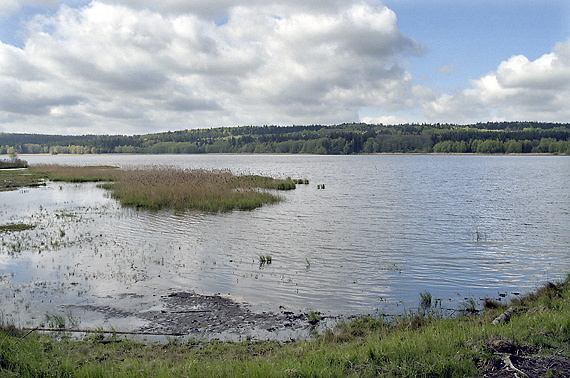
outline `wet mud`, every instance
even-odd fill
[[[309,336],[311,332],[322,327],[332,326],[337,317],[319,315],[319,320],[317,324],[304,313],[291,311],[281,306],[279,312],[254,312],[247,303],[239,303],[230,298],[219,295],[201,295],[194,292],[174,292],[160,298],[161,306],[154,309],[142,311],[120,309],[109,305],[100,306],[90,305],[74,305],[74,309],[80,309],[91,312],[97,312],[110,319],[125,318],[137,318],[144,321],[144,325],[133,330],[134,334],[138,334],[206,340],[238,341],[250,338],[257,339],[288,341]]]

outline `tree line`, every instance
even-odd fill
[[[181,154],[217,153],[352,154],[367,153],[535,153],[570,154],[570,124],[527,122],[493,122],[468,125],[440,124],[374,125],[357,123],[328,126],[317,125],[303,126],[247,126],[184,130],[131,136],[119,135],[94,135],[72,136],[33,134],[0,133],[0,154],[89,154],[112,153]]]

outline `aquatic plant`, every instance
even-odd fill
[[[26,170],[10,170],[0,169],[0,191],[7,191],[16,190],[22,187],[35,187],[45,185],[42,175],[32,174]]]
[[[260,267],[261,267],[267,264],[268,265],[270,265],[272,262],[272,256],[270,255],[260,255],[259,258],[259,263]]]
[[[306,318],[308,323],[312,325],[315,325],[320,322],[322,318],[321,317],[319,313],[311,310],[306,314],[305,315]]]
[[[33,229],[37,226],[36,225],[23,223],[9,223],[11,224],[0,225],[0,232],[13,232],[29,230]]]
[[[66,328],[66,321],[64,316],[56,314],[55,315],[45,314],[45,320],[46,324],[44,325],[49,328],[53,328],[62,329]],[[43,323],[41,326],[44,327]]]
[[[431,308],[432,304],[432,297],[431,293],[427,291],[424,291],[420,293],[420,307],[424,310]]]
[[[478,312],[477,308],[477,304],[473,298],[467,298],[462,302],[461,302],[459,306],[461,310],[469,314],[473,314]]]
[[[479,230],[479,228],[476,228],[475,232],[473,233],[473,237],[476,242],[482,242],[487,240],[487,234],[484,232]]]

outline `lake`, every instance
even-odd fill
[[[1,319],[23,326],[37,326],[49,314],[65,314],[84,327],[111,326],[117,329],[135,329],[146,321],[125,311],[151,311],[161,307],[159,298],[174,291],[193,291],[204,295],[219,294],[250,304],[258,311],[276,311],[280,308],[348,315],[377,313],[400,314],[419,305],[419,294],[425,290],[441,300],[444,308],[458,308],[466,299],[505,298],[532,290],[546,281],[563,279],[570,270],[570,157],[550,156],[354,155],[350,156],[282,155],[62,155],[22,157],[30,163],[127,166],[156,165],[211,169],[228,169],[237,174],[246,173],[309,179],[310,185],[300,185],[293,191],[280,193],[284,201],[252,211],[215,214],[138,211],[122,207],[97,185],[51,183],[45,187],[0,193],[0,223],[21,222],[37,224],[35,230],[1,234],[0,259]],[[271,264],[260,264],[260,256],[271,256]],[[108,308],[104,315],[92,309]]]

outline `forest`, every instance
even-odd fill
[[[12,133],[0,133],[0,154],[91,154],[114,153],[176,154],[225,153],[340,154],[401,153],[472,153],[485,154],[542,153],[570,155],[570,123],[512,122],[489,122],[466,125],[435,124],[375,125],[356,123],[327,126],[320,125],[298,126],[245,126],[182,130],[140,135],[86,135],[78,136]]]

